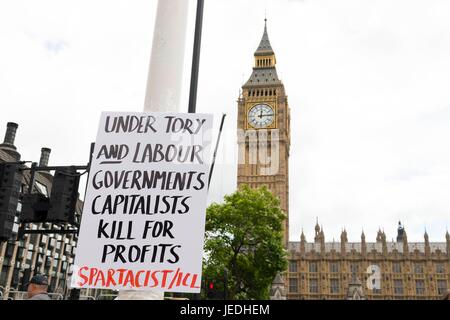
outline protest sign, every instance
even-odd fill
[[[168,292],[200,292],[207,190],[211,141],[212,115],[203,114],[153,113],[120,113],[106,112],[102,114],[91,164],[72,278],[72,288],[104,288],[118,290],[160,290]]]

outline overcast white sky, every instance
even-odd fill
[[[219,201],[224,194],[234,192],[236,183],[235,147],[236,105],[240,86],[250,76],[254,52],[262,36],[264,13],[267,7],[269,35],[278,60],[278,71],[286,87],[292,112],[292,140],[290,166],[290,222],[291,240],[298,240],[302,227],[309,241],[313,241],[313,228],[317,216],[324,228],[327,241],[339,239],[341,228],[346,227],[350,241],[358,241],[363,228],[368,241],[374,241],[378,227],[385,228],[388,240],[395,237],[398,219],[405,223],[409,241],[422,241],[425,227],[432,241],[444,241],[450,215],[450,0],[206,0],[198,107],[199,112],[227,113],[228,116],[209,201]],[[7,120],[20,123],[16,142],[23,160],[39,160],[40,147],[52,147],[51,165],[86,164],[90,142],[94,141],[100,114],[103,110],[140,111],[143,107],[157,0],[39,0],[5,0],[0,3],[0,135],[4,132]],[[191,0],[191,8],[186,69],[189,70],[195,2]],[[187,110],[188,81],[186,80],[183,104]]]

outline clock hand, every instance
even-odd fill
[[[262,115],[261,117],[274,116],[274,114],[264,114],[266,115]]]

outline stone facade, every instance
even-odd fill
[[[340,242],[326,242],[323,229],[317,223],[314,242],[308,242],[302,232],[300,242],[289,242],[288,290],[287,299],[348,299],[352,296],[367,299],[441,299],[448,289],[450,284],[450,236],[447,231],[445,242],[435,243],[429,242],[427,233],[424,236],[424,242],[416,243],[409,243],[404,229],[400,224],[396,241],[388,242],[384,231],[378,231],[376,242],[366,242],[364,232],[361,236],[361,242],[353,243],[347,241],[347,231],[342,231]]]

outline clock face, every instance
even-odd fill
[[[264,128],[269,126],[274,122],[275,116],[274,110],[269,105],[265,104],[257,104],[250,109],[248,113],[248,122],[252,127],[257,128]]]

